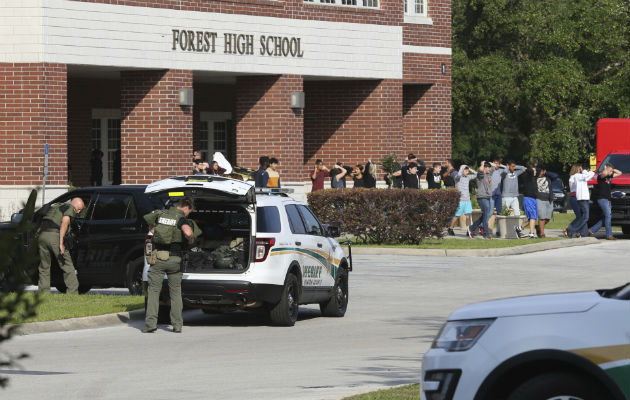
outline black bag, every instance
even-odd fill
[[[77,242],[77,237],[75,233],[70,231],[65,235],[63,240],[64,246],[67,250],[71,250],[76,246]]]

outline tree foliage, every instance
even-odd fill
[[[31,222],[34,211],[37,192],[33,189],[25,206],[23,217],[20,223],[12,225],[11,229],[5,230],[0,238],[0,344],[10,339],[18,327],[17,325],[10,325],[12,321],[21,320],[34,316],[36,308],[40,300],[38,295],[32,296],[25,296],[25,288],[30,282],[30,278],[33,274],[32,268],[36,267],[39,259],[36,246],[25,247],[24,239],[34,228]],[[28,356],[25,354],[14,355],[4,351],[0,351],[0,369],[15,368],[18,360]],[[0,375],[0,387],[6,386],[9,379]]]
[[[453,158],[466,161],[484,159],[497,155],[518,160],[536,159],[542,162],[566,165],[584,158],[593,149],[596,123],[599,118],[628,118],[630,114],[630,4],[627,0],[453,0]]]

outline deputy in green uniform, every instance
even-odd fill
[[[194,223],[186,218],[194,209],[193,200],[189,197],[181,198],[176,207],[172,207],[168,210],[157,210],[144,216],[145,221],[153,231],[154,252],[158,255],[150,262],[152,263],[148,272],[148,295],[145,322],[145,326],[142,330],[143,334],[153,332],[157,329],[159,305],[159,296],[162,286],[164,274],[167,274],[171,304],[170,315],[173,332],[180,333],[183,325],[182,310],[181,282],[182,278],[181,265],[181,256],[186,244],[192,244],[194,240]]]
[[[67,289],[67,294],[78,294],[78,281],[70,253],[65,249],[63,241],[64,237],[68,231],[71,220],[82,211],[84,207],[84,201],[80,198],[73,198],[69,204],[65,203],[56,203],[51,205],[50,209],[42,219],[38,241],[40,259],[38,288],[39,292],[50,292],[50,274],[52,257],[58,260],[59,267],[63,272],[63,276]]]

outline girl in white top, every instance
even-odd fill
[[[565,235],[572,237],[575,235],[575,237],[587,236],[588,234],[589,204],[590,195],[588,187],[588,181],[592,179],[596,173],[592,171],[584,170],[580,167],[575,174],[571,175],[569,181],[570,191],[575,192],[575,196],[581,212],[581,215],[576,217],[565,231]]]

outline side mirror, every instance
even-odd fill
[[[340,237],[340,230],[338,227],[334,226],[328,226],[326,230],[326,235],[329,237],[335,238]]]
[[[17,224],[21,222],[23,215],[22,213],[13,213],[11,217],[11,222]]]

